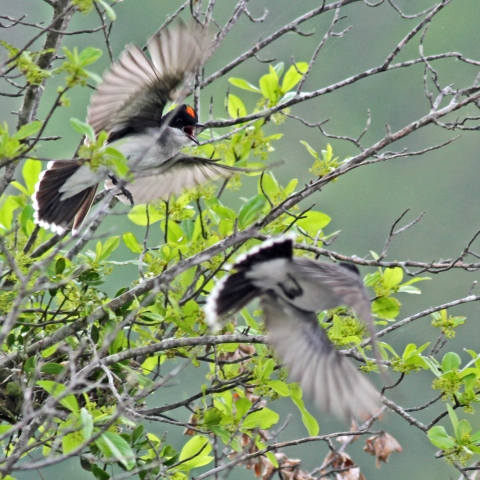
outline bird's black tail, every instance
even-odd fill
[[[96,191],[96,185],[90,187],[74,195],[62,200],[64,193],[60,191],[65,182],[82,166],[77,161],[63,160],[49,162],[48,168],[41,175],[32,198],[35,211],[34,218],[36,223],[42,227],[53,231],[60,234],[73,222],[73,231],[77,230],[85,218],[93,201]]]
[[[284,235],[275,238],[269,239],[238,258],[233,267],[236,270],[248,270],[259,263],[282,258],[291,259],[293,255],[293,237],[288,235]]]
[[[205,307],[206,319],[207,323],[212,326],[218,325],[218,319],[223,316],[229,313],[235,313],[261,293],[261,289],[255,286],[250,278],[248,278],[248,272],[253,268],[261,263],[279,258],[292,258],[293,252],[293,239],[287,236],[283,236],[274,239],[268,240],[239,258],[232,268],[236,273],[227,275],[218,282],[210,294]]]

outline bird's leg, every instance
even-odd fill
[[[121,184],[113,175],[108,175],[108,176],[112,181],[113,185],[119,188],[121,193],[125,196],[130,203],[132,207],[134,206],[134,202],[132,194],[123,186]]]

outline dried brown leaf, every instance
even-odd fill
[[[376,457],[376,467],[379,468],[380,466],[380,462],[382,461],[386,463],[390,455],[394,452],[402,452],[402,448],[395,438],[385,432],[371,437],[366,440],[366,446],[364,447],[364,451],[368,452]]]
[[[359,467],[356,466],[349,455],[343,452],[342,453],[334,452],[329,452],[329,453],[324,460],[322,467],[326,467],[321,470],[321,475],[327,475],[329,477],[323,476],[318,480],[329,480],[332,470],[338,470],[335,474],[335,480],[365,480],[365,478],[361,472]]]

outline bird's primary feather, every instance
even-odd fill
[[[208,34],[196,24],[188,25],[179,21],[174,28],[163,29],[151,38],[147,44],[151,59],[147,57],[143,51],[134,45],[128,45],[119,60],[113,64],[103,77],[103,82],[96,89],[91,98],[87,120],[97,134],[104,129],[110,133],[112,141],[121,137],[118,132],[139,133],[149,127],[157,128],[160,123],[166,103],[174,99],[174,92],[203,61],[209,41]]]

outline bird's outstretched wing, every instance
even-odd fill
[[[381,397],[366,377],[359,372],[351,361],[336,350],[319,324],[315,314],[303,311],[285,303],[274,295],[265,294],[260,297],[267,331],[267,341],[271,344],[282,361],[288,369],[290,378],[298,382],[307,396],[311,398],[322,411],[333,414],[342,419],[347,419],[352,416],[359,418],[373,414],[378,410]]]
[[[182,154],[179,154],[157,168],[134,173],[134,181],[124,186],[130,192],[135,204],[141,204],[161,199],[166,200],[173,194],[178,194],[185,190],[215,179],[221,177],[227,178],[238,172],[258,171],[219,164],[217,159],[210,159]],[[116,196],[124,203],[131,203],[120,191]],[[114,187],[112,180],[106,180],[105,188],[110,189]]]
[[[347,306],[353,309],[358,316],[367,323],[372,322],[369,296],[359,272],[354,270],[353,266],[341,264],[330,264],[316,261],[302,257],[294,257],[292,267],[295,272],[295,276],[304,282],[310,284],[320,291],[325,292],[323,295],[313,296],[303,299],[301,305],[295,305],[307,310],[318,311],[335,308],[339,306]],[[322,298],[326,299],[325,304],[320,303]]]
[[[121,137],[121,130],[135,131],[140,128],[144,129],[150,126],[158,128],[166,102],[171,100],[175,89],[202,63],[210,40],[207,32],[195,23],[188,25],[178,20],[174,26],[163,29],[151,38],[147,45],[150,56],[150,60],[141,49],[134,45],[127,46],[120,58],[104,74],[103,81],[96,89],[91,98],[86,121],[93,127],[96,134],[103,130],[110,132],[113,139]]]

